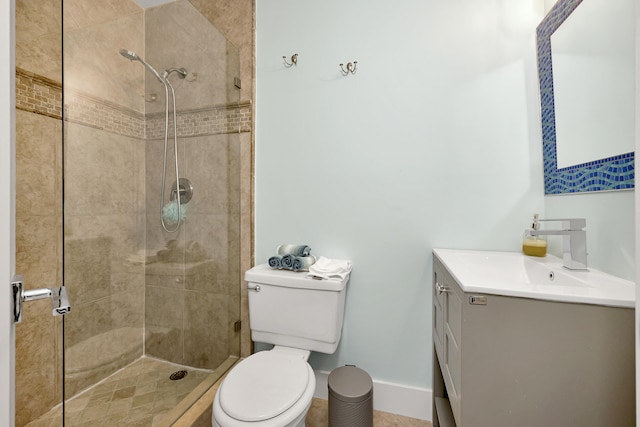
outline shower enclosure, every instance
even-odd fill
[[[105,0],[98,2],[62,0],[62,91],[64,110],[62,117],[62,221],[62,273],[73,311],[55,324],[62,329],[56,341],[61,353],[52,363],[65,366],[57,403],[64,401],[64,409],[57,407],[42,417],[63,417],[66,426],[94,423],[101,425],[153,425],[175,421],[239,355],[240,283],[240,135],[251,127],[241,115],[238,51],[189,0],[179,0],[143,10],[134,0]],[[192,185],[189,202],[179,203],[178,223],[163,228],[161,207],[171,206],[180,192],[175,187],[185,179]],[[165,87],[160,76],[169,81],[175,91],[175,109],[169,101],[170,113],[165,112]],[[147,66],[123,58],[120,49],[135,53]],[[177,134],[175,151],[172,145],[174,128]]]

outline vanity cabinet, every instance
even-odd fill
[[[635,369],[634,310],[630,308],[571,303],[465,292],[443,262],[434,255],[433,260],[433,423],[434,427],[541,427],[635,426]]]
[[[433,321],[434,360],[438,365],[441,376],[441,380],[446,388],[448,403],[454,413],[460,413],[460,356],[461,322],[462,315],[461,309],[463,294],[455,284],[451,276],[440,263],[434,264],[433,309],[434,317]],[[436,398],[436,404],[443,406],[447,403]]]

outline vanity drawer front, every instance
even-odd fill
[[[462,303],[464,295],[452,278],[447,273],[445,283],[447,290],[446,294],[444,311],[445,315],[445,322],[446,332],[452,335],[458,346],[461,341],[462,319]]]
[[[444,380],[446,387],[452,411],[458,425],[461,425],[460,421],[461,405],[461,397],[460,393],[461,389],[461,374],[460,353],[460,349],[456,341],[447,333],[445,336],[445,360],[442,367]]]
[[[461,410],[463,397],[461,394],[461,379],[462,377],[461,366],[462,337],[462,312],[464,297],[462,291],[454,281],[447,271],[445,271],[445,283],[447,290],[444,302],[445,303],[444,312],[445,317],[444,322],[445,331],[444,342],[444,356],[445,360],[443,364],[444,376],[452,411],[457,424],[461,426]]]
[[[442,301],[444,297],[444,294],[437,291],[437,286],[445,281],[443,279],[442,269],[438,266],[434,265],[433,303],[433,339],[436,352],[440,361],[444,362],[444,333],[445,329],[444,320],[444,306]]]

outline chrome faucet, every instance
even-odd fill
[[[542,219],[536,220],[540,222],[548,222],[553,221],[558,222],[562,222],[562,229],[558,230],[540,230],[530,229],[526,232],[531,236],[550,235],[563,235],[563,266],[568,269],[573,270],[578,270],[587,271],[586,229],[586,218],[572,218],[570,219],[550,219],[546,220]]]

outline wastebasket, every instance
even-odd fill
[[[363,370],[352,365],[347,365],[333,370],[328,377],[329,409],[329,427],[373,427],[373,386],[371,377]]]

